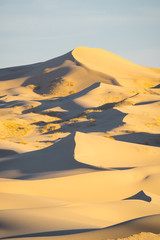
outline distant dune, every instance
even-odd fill
[[[137,65],[105,50],[83,47],[79,47],[64,55],[45,62],[24,66],[0,69],[0,187],[0,239],[47,240],[51,239],[78,240],[102,240],[106,239],[141,240],[160,240],[160,116],[160,69],[149,68]]]

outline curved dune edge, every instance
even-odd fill
[[[141,233],[132,235],[128,237],[124,238],[108,239],[106,239],[102,238],[105,240],[160,240],[160,234],[149,233],[147,232],[143,232]],[[42,240],[55,239],[52,237],[44,237],[46,238],[40,237],[41,238],[33,237],[35,238],[30,238],[30,240],[35,240],[33,239],[38,240],[38,239]],[[24,240],[27,238],[13,238],[16,240]],[[59,239],[61,238],[56,238]],[[99,240],[101,239],[96,239]]]
[[[123,86],[131,86],[148,87],[152,87],[156,85],[156,82],[160,81],[159,80],[159,76],[156,72],[149,68],[144,67],[133,63],[114,54],[105,50],[96,48],[80,47],[76,47],[72,52],[73,57],[79,62],[84,65],[91,69],[94,69],[95,71],[102,72],[108,74],[118,80],[119,84]]]
[[[153,172],[159,171],[160,158],[159,160],[160,153],[160,149],[156,147],[124,142],[111,139],[89,133],[76,132],[71,134],[51,146],[39,150],[22,153],[15,155],[7,156],[7,148],[3,155],[7,157],[0,161],[0,177],[12,178],[16,177],[16,170],[17,172],[17,178],[21,179],[21,177],[32,178],[40,178],[44,175],[48,174],[52,177],[76,174],[98,171],[117,169],[122,170],[139,167],[147,167],[152,166]],[[11,144],[11,148],[17,150],[17,144]],[[6,148],[7,144],[3,143],[4,148]]]
[[[160,239],[160,233],[159,235],[160,229],[160,215],[152,215],[154,216],[149,216],[131,220],[126,222],[125,222],[109,227],[99,230],[93,230],[95,231],[84,229],[78,230],[82,232],[83,233],[75,233],[76,231],[71,234],[69,232],[64,235],[64,231],[46,232],[32,233],[21,235],[15,235],[8,237],[0,238],[1,239],[20,239],[18,240],[27,239],[38,239],[45,240],[50,239],[67,240],[71,239],[72,240],[105,240],[103,239],[110,240],[144,240],[156,240]]]
[[[160,163],[159,157],[160,155],[160,150],[159,148],[144,146],[137,144],[122,142],[103,137],[91,134],[87,134],[80,132],[76,132],[75,137],[75,142],[76,144],[74,154],[76,160],[82,163],[88,164],[103,168],[111,167],[115,168],[122,167],[134,167],[151,165],[155,165]]]
[[[107,84],[123,86],[131,88],[148,88],[157,86],[159,83],[159,72],[158,70],[140,66],[122,58],[114,54],[102,49],[89,48],[85,47],[77,47],[72,51],[62,56],[43,62],[26,66],[10,68],[1,70],[0,79],[1,80],[0,86],[3,94],[7,93],[5,79],[12,88],[16,87],[17,89],[15,93],[25,93],[27,98],[27,94],[31,95],[35,98],[39,98],[37,94],[51,94],[55,96],[67,96],[73,94],[90,86],[96,82],[102,82]]]
[[[160,240],[160,234],[156,234],[147,232],[140,232],[142,233],[132,235],[128,237],[123,238],[119,238],[113,239],[103,238],[103,240]],[[28,239],[32,240],[36,239],[35,240],[41,239],[39,240],[50,240],[55,238],[53,237],[38,237],[38,238],[36,237],[32,238],[32,237]],[[16,240],[26,240],[26,238],[13,238]],[[64,239],[66,238],[59,238],[59,237],[56,239],[62,239],[66,240]],[[96,239],[99,240],[101,239]],[[67,240],[67,237],[66,239]]]
[[[33,240],[31,239],[98,240],[124,238],[136,234],[144,239],[159,233],[160,195],[160,131],[160,115],[159,111],[160,103],[160,70],[142,67],[104,50],[79,47],[64,55],[41,63],[26,66],[4,69],[0,69],[0,114],[1,118],[0,129],[0,238],[20,239]],[[151,231],[145,235],[138,233]]]

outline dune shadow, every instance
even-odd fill
[[[47,94],[53,92],[54,94],[54,88],[58,85],[56,84],[60,85],[64,80],[65,83],[65,77],[70,73],[75,71],[75,68],[78,72],[80,70],[82,74],[81,78],[86,79],[87,77],[86,87],[87,87],[93,83],[98,82],[98,81],[113,85],[120,86],[119,82],[114,77],[101,72],[95,71],[92,69],[87,68],[86,66],[79,62],[73,57],[72,52],[73,51],[71,51],[66,54],[61,56],[42,63],[37,69],[30,74],[31,76],[26,79],[22,86],[26,86],[32,84],[36,85],[40,88],[34,90],[36,93],[41,94]],[[75,80],[78,84],[79,80],[78,79],[77,81],[75,76]]]
[[[160,88],[160,84],[159,84],[155,86],[150,89],[155,89],[158,88],[156,89]]]
[[[39,94],[46,94],[54,90],[54,89],[57,85],[62,83],[63,79],[64,76],[68,74],[71,70],[71,68],[66,66],[67,67],[62,67],[59,69],[55,69],[55,70],[48,73],[47,74],[42,72],[31,77],[26,80],[26,81],[21,85],[25,87],[26,86],[34,84],[34,85],[38,87],[34,89],[34,93],[35,92]]]
[[[152,201],[151,197],[145,194],[144,191],[141,191],[132,196],[124,199],[125,200],[140,200],[148,202],[151,202]]]
[[[44,237],[65,236],[65,234],[68,238],[70,234],[71,235],[75,234],[75,238],[77,233],[77,235],[79,239],[86,240],[86,237],[92,238],[94,233],[97,237],[97,239],[102,238],[100,239],[113,238],[122,238],[127,237],[130,235],[136,234],[142,232],[151,232],[157,234],[159,234],[160,224],[159,220],[160,214],[154,214],[156,215],[151,215],[137,218],[129,220],[116,224],[112,225],[108,227],[99,228],[95,228],[91,229],[92,228],[84,229],[71,229],[67,230],[51,231],[34,233],[30,233],[18,235],[7,236],[2,238],[2,236],[0,239],[4,239],[25,238]],[[123,231],[125,231],[124,227],[129,230],[125,232]],[[87,233],[88,232],[87,236],[82,233]],[[78,234],[82,234],[82,235],[79,236]]]
[[[52,87],[54,88],[54,86],[62,81],[63,81],[63,77],[67,75],[72,69],[72,64],[74,65],[78,65],[77,61],[76,61],[72,55],[72,51],[69,52],[63,55],[49,60],[41,63],[29,74],[27,75],[29,76],[22,85],[22,86],[26,86],[32,84],[36,85],[40,88],[34,90],[36,93],[41,94],[46,94],[50,92]],[[62,65],[67,61],[70,61],[71,65],[67,64],[66,66]]]
[[[5,149],[0,149],[0,158],[11,155],[17,154],[17,152],[13,150]]]
[[[154,103],[159,102],[160,102],[160,100],[157,100],[153,101],[148,101],[136,103],[135,106],[140,105],[145,105]]]
[[[88,108],[77,104],[75,100],[76,99],[85,95],[94,89],[98,88],[101,84],[98,82],[93,84],[85,89],[79,92],[69,96],[55,99],[45,99],[38,102],[42,103],[37,107],[33,107],[22,112],[23,114],[34,113],[51,116],[52,117],[56,117],[60,118],[46,123],[42,121],[35,122],[32,124],[39,126],[44,126],[49,123],[56,124],[61,124],[60,132],[71,132],[80,131],[85,133],[92,132],[105,132],[113,129],[114,128],[122,126],[124,124],[123,119],[127,114],[113,108],[117,105],[123,103],[124,100],[117,102],[108,103],[101,105],[97,107]],[[56,107],[61,107],[62,111],[56,111]],[[55,133],[60,130],[55,130],[48,133]],[[83,118],[85,120],[77,120]],[[90,119],[93,119],[93,122],[90,121]]]
[[[146,145],[154,146],[159,147],[160,145],[160,134],[154,134],[142,132],[137,132],[139,133],[134,132],[132,133],[119,135],[115,135],[114,138],[115,140],[128,142],[133,143],[141,144]]]
[[[69,96],[61,97],[59,97],[55,99],[49,99],[39,100],[39,101],[41,104],[39,106],[30,108],[30,109],[25,110],[21,113],[25,114],[30,113],[32,112],[37,113],[44,115],[53,115],[57,113],[56,111],[51,111],[47,113],[46,110],[51,108],[60,107],[58,106],[62,107],[62,109],[66,110],[66,113],[60,112],[58,113],[64,115],[64,119],[62,120],[67,120],[66,117],[68,117],[68,119],[73,117],[73,114],[76,115],[79,113],[80,113],[86,109],[86,108],[83,107],[75,103],[74,100],[79,97],[81,97],[85,95],[92,90],[100,86],[100,83],[97,82],[88,87],[83,90]],[[72,110],[70,110],[71,108],[72,106]],[[44,111],[45,109],[45,113]]]
[[[51,59],[47,61],[31,64],[27,65],[11,67],[2,69],[0,69],[0,81],[10,80],[18,78],[26,77],[30,77],[25,81],[24,86],[25,86],[28,84],[30,84],[31,80],[35,80],[36,81],[37,76],[44,72],[45,68],[55,68],[64,63],[65,60],[71,60],[73,61],[74,59],[71,53],[73,52],[71,51],[61,56]]]
[[[63,123],[61,128],[61,132],[68,132],[79,131],[84,133],[99,132],[106,133],[104,132],[110,131],[115,128],[122,126],[125,124],[123,121],[124,118],[127,114],[120,111],[112,108],[113,104],[109,104],[107,109],[100,111],[94,110],[96,109],[91,109],[91,111],[85,111],[80,114],[75,116],[75,117],[68,119],[65,120],[67,121],[56,121],[56,123]],[[53,133],[55,132],[57,131],[53,131]],[[84,120],[79,120],[82,119]]]
[[[0,177],[2,174],[4,178],[5,174],[5,172],[7,173],[17,171],[22,174],[18,177],[16,178],[21,179],[27,179],[32,178],[35,176],[43,174],[56,172],[61,171],[66,171],[80,169],[96,170],[103,171],[104,169],[87,164],[76,161],[74,157],[75,142],[74,138],[74,134],[70,134],[70,135],[66,137],[52,145],[46,148],[35,151],[23,153],[8,157],[8,159],[5,159],[0,162]]]
[[[88,232],[97,230],[99,229],[69,229],[71,230],[67,230],[51,231],[43,232],[33,233],[18,235],[11,236],[0,238],[1,239],[8,239],[21,238],[42,237],[56,236],[60,236],[67,235],[76,234]]]
[[[20,66],[10,67],[8,68],[0,69],[0,81],[13,80],[17,78],[21,78],[23,76],[28,76],[29,72],[38,67],[42,64],[40,63],[37,63],[28,65]]]
[[[160,232],[160,224],[159,217],[160,219],[160,214],[157,214],[153,215],[145,216],[133,219],[123,222],[110,226],[101,230],[98,230],[104,233],[102,234],[105,236],[107,235],[108,238],[116,238],[116,239],[121,237],[122,238],[127,237],[130,235],[136,234],[142,232],[151,232],[157,234],[159,234]],[[129,233],[127,230],[125,234],[125,229],[129,229]]]
[[[0,103],[0,108],[12,108],[16,106],[17,107],[23,106],[25,102],[25,101],[20,100],[16,100],[8,102],[4,101],[1,100]]]

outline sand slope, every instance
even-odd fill
[[[101,49],[91,49],[84,47],[79,47],[64,55],[41,63],[11,68],[0,69],[0,161],[0,239],[85,239],[101,240],[106,239],[159,239],[160,229],[160,117],[159,111],[160,103],[160,70],[139,66],[109,52]]]

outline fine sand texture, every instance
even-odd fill
[[[79,47],[64,55],[45,62],[24,66],[0,69],[0,239],[27,240],[116,240],[160,240],[160,69],[149,68],[137,65],[105,50]]]

